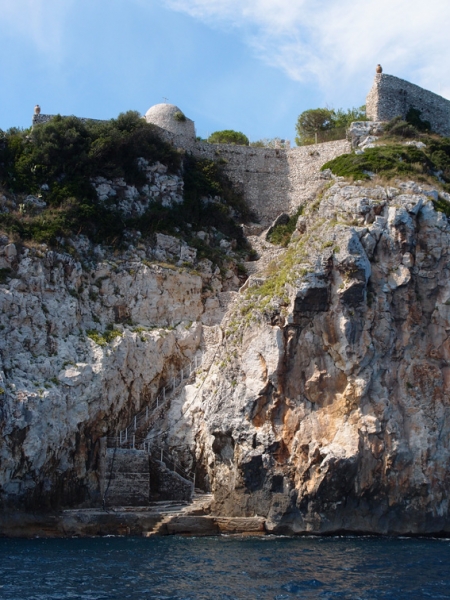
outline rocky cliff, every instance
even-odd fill
[[[220,515],[242,516],[259,515],[265,517],[267,530],[278,533],[320,533],[341,531],[414,534],[449,531],[448,495],[449,483],[450,381],[449,354],[450,305],[449,262],[450,226],[446,216],[434,208],[438,192],[410,181],[386,186],[358,183],[350,185],[340,178],[333,178],[324,194],[306,208],[287,251],[252,278],[222,322],[224,340],[211,365],[173,406],[168,421],[167,444],[184,449],[184,460],[194,465],[214,494],[214,511]]]
[[[243,280],[237,264],[241,258],[233,250],[236,241],[221,234],[213,226],[198,231],[190,224],[191,238],[220,257],[220,267],[207,258],[200,258],[180,232],[177,237],[160,233],[144,238],[136,230],[126,231],[121,248],[92,242],[83,234],[61,240],[57,250],[45,244],[17,241],[17,236],[0,235],[0,507],[34,509],[100,505],[104,439],[127,426],[135,414],[150,404],[160,390],[201,352],[210,326],[220,321],[230,299]],[[107,211],[116,199],[122,212],[139,214],[148,199],[121,180],[111,181],[95,179],[96,190]],[[165,177],[165,166],[157,163],[147,168],[155,190],[146,190],[150,196],[156,194],[163,207],[180,201],[183,183],[181,176]],[[11,194],[2,196],[4,213],[8,215],[18,207]],[[46,203],[29,195],[22,206],[42,211]]]
[[[163,449],[184,468],[195,471],[197,486],[213,493],[213,517],[256,517],[270,533],[326,533],[338,531],[409,534],[448,532],[450,347],[449,220],[449,195],[425,183],[392,179],[386,184],[361,169],[366,181],[349,182],[326,171],[315,177],[316,197],[302,197],[297,224],[287,249],[273,246],[264,234],[249,237],[260,259],[254,263],[236,221],[241,205],[235,198],[229,207],[212,161],[189,171],[189,157],[184,157],[185,167],[168,174],[163,164],[139,158],[136,185],[120,177],[99,175],[91,179],[97,197],[77,215],[76,230],[88,219],[91,238],[71,230],[52,245],[19,239],[15,231],[37,235],[65,209],[68,219],[74,206],[63,204],[48,211],[44,199],[25,194],[20,205],[12,192],[1,195],[0,210],[7,235],[0,235],[0,504],[5,510],[101,506],[104,438],[122,431],[195,356],[201,364],[194,377],[171,398],[148,432],[146,447]],[[379,125],[358,129],[356,158],[373,146]],[[410,151],[412,166],[403,168],[438,168],[438,161]],[[105,215],[109,237],[93,242],[99,230],[92,214]],[[261,227],[249,225],[246,233],[261,231]],[[108,231],[119,232],[120,243]]]

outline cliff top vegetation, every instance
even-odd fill
[[[407,112],[405,120],[397,116],[385,125],[383,135],[376,138],[376,142],[362,151],[341,155],[323,165],[322,170],[330,169],[334,175],[345,177],[351,180],[367,180],[379,178],[385,181],[390,181],[400,178],[406,178],[413,179],[421,183],[428,183],[443,191],[434,202],[436,209],[450,216],[450,202],[448,198],[450,191],[450,139],[431,132],[430,122],[421,119],[420,111],[412,109]]]
[[[421,121],[420,116],[412,112],[408,121],[396,117],[385,126],[383,136],[378,138],[375,146],[366,148],[364,152],[344,154],[324,164],[321,170],[330,169],[334,175],[341,176],[356,180],[369,180],[375,176],[379,176],[386,180],[402,177],[413,178],[420,182],[427,182],[440,188],[446,192],[450,192],[450,139],[429,132],[428,122]],[[446,210],[450,215],[450,206]]]
[[[225,235],[235,238],[241,247],[245,246],[242,231],[235,220],[245,221],[250,213],[241,195],[234,192],[228,180],[216,163],[209,160],[198,160],[182,154],[158,137],[155,128],[131,110],[112,120],[104,122],[86,121],[73,117],[56,117],[49,122],[29,130],[10,129],[6,132],[0,131],[0,184],[5,195],[13,198],[15,208],[0,212],[0,229],[25,241],[30,240],[57,245],[61,238],[84,233],[92,241],[121,246],[126,230],[139,230],[144,237],[157,231],[185,236],[192,235],[188,225],[193,222],[199,227],[214,227]],[[122,178],[130,185],[143,186],[146,182],[145,172],[138,166],[141,157],[150,163],[159,162],[167,166],[169,173],[180,174],[184,177],[184,202],[175,206],[164,206],[156,200],[141,217],[126,217],[112,204],[107,211],[98,198],[91,179],[100,176],[107,179]],[[25,197],[31,194],[45,202],[45,209],[37,212],[20,210]],[[204,198],[221,196],[221,202],[205,204]]]
[[[367,119],[364,105],[358,108],[343,109],[319,108],[306,110],[300,114],[297,120],[296,127],[297,134],[295,141],[298,146],[309,145],[315,143],[317,135],[317,141],[322,142],[344,139],[346,136],[346,128],[354,121],[368,120]]]
[[[241,132],[236,131],[232,130],[215,131],[208,137],[207,142],[213,144],[227,144],[249,146],[249,140],[247,136]]]

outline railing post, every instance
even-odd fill
[[[133,435],[132,442],[132,446],[134,450],[135,448],[135,435]]]
[[[137,426],[137,416],[135,416],[134,419],[134,429],[136,432]]]
[[[128,428],[126,428],[125,433],[125,442],[129,441],[128,440]]]

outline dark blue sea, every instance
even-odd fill
[[[18,540],[0,539],[0,598],[18,600],[125,600],[206,600],[265,599],[269,600],[309,599],[394,600],[437,599],[450,598],[450,540],[359,538],[245,538],[225,537],[213,538],[165,537],[152,539],[111,537],[98,539],[32,540]]]

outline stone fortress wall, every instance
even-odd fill
[[[36,112],[33,116],[32,121],[32,126],[34,127],[35,125],[44,124],[48,122],[52,119],[53,119],[55,115],[49,115],[37,113]]]
[[[313,199],[324,183],[324,178],[320,168],[328,161],[338,156],[351,151],[350,143],[345,139],[316,145],[284,149],[257,148],[251,147],[227,145],[197,144],[192,150],[194,155],[200,158],[218,159],[223,161],[223,169],[238,190],[242,191],[249,205],[261,220],[261,224],[268,224],[282,212],[292,213],[302,204]]]
[[[388,121],[397,116],[405,117],[411,107],[421,111],[421,119],[430,121],[433,131],[446,136],[450,135],[450,101],[434,93],[394,76],[381,73],[377,73],[372,87],[366,99],[366,112],[369,119],[375,121]]]
[[[39,113],[35,113],[34,115],[33,113],[32,123],[32,127],[33,127],[40,124],[44,124],[52,120],[56,115],[43,114]],[[102,120],[89,118],[78,118],[83,122],[100,122],[104,120]]]
[[[196,140],[195,135],[188,139],[184,132],[180,135],[162,127],[159,122],[149,121],[158,127],[161,137],[176,147],[192,153],[196,158],[220,161],[224,171],[238,190],[242,192],[249,205],[259,218],[262,225],[268,225],[282,212],[294,212],[300,204],[312,200],[325,181],[321,168],[326,162],[340,155],[351,151],[351,144],[346,140],[342,140],[288,149],[266,148],[225,144],[212,144]]]
[[[179,108],[170,104],[159,104],[150,108],[145,115],[146,120],[156,126],[162,138],[176,147],[191,153],[196,157],[220,161],[225,172],[238,191],[242,192],[249,205],[259,219],[261,226],[267,226],[282,212],[292,213],[303,203],[313,199],[325,182],[321,169],[324,163],[340,155],[351,151],[351,144],[346,140],[342,140],[301,147],[285,149],[252,147],[227,144],[212,144],[197,140],[194,122],[186,117],[181,120],[176,118],[177,113],[183,114]],[[45,123],[51,120],[55,115],[33,114],[33,126]]]

